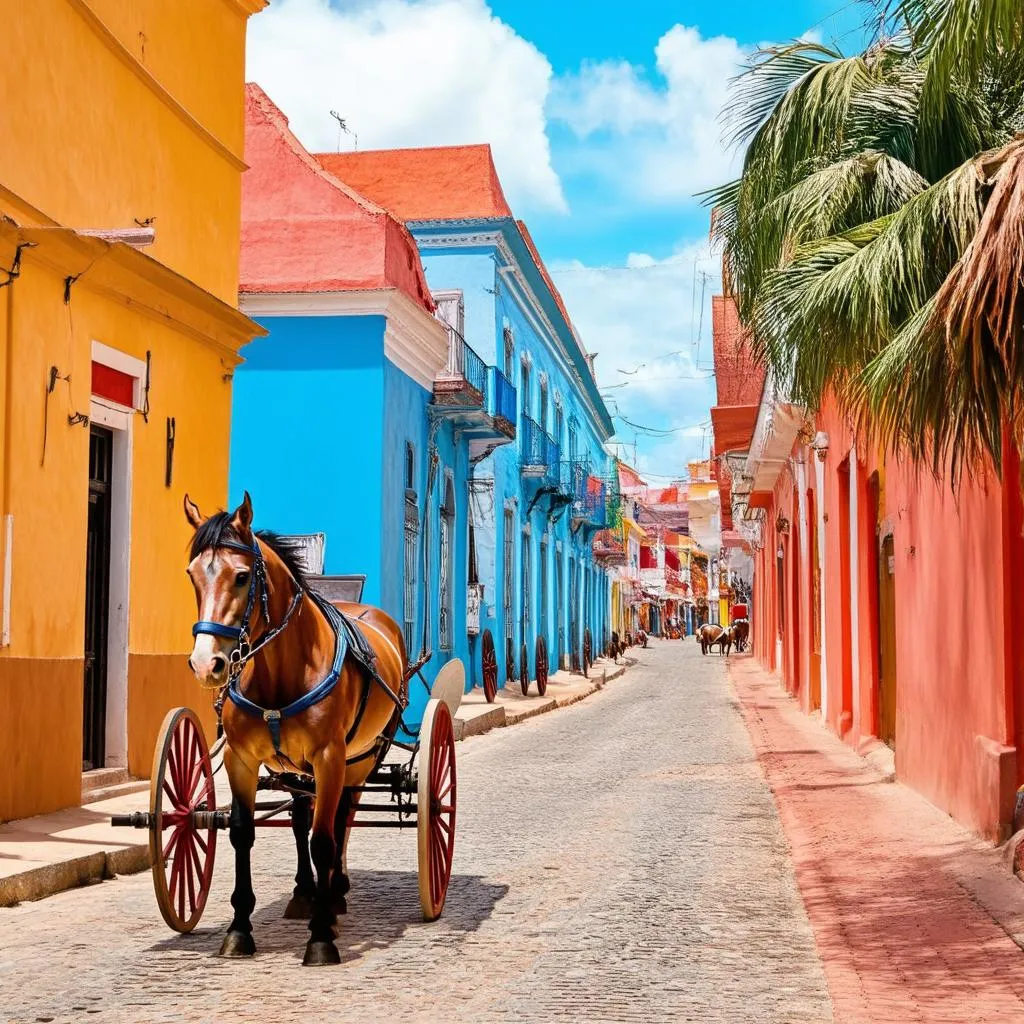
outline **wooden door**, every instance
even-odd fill
[[[818,546],[817,515],[813,489],[808,489],[807,494],[807,506],[809,545],[808,556],[809,590],[811,597],[809,612],[810,618],[809,627],[810,645],[809,674],[809,708],[813,710],[821,707],[821,614],[820,569]]]
[[[879,718],[879,738],[890,747],[895,748],[896,722],[896,630],[894,541],[892,535],[887,535],[882,543],[879,564],[878,636],[879,640],[879,692],[878,696]]]
[[[102,768],[105,762],[106,686],[109,603],[110,539],[110,493],[113,437],[112,431],[92,425],[90,439],[89,503],[88,511],[86,581],[83,730],[83,771]]]

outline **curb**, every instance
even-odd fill
[[[22,902],[36,901],[59,892],[113,878],[117,876],[138,873],[150,868],[149,849],[147,845],[121,848],[110,851],[101,851],[61,862],[46,865],[0,879],[0,908],[11,908]]]

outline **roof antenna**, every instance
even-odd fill
[[[358,151],[358,138],[357,134],[349,129],[344,118],[335,110],[330,110],[330,116],[336,120],[338,124],[338,134],[336,146],[336,152],[340,152],[341,136],[342,132],[352,136],[354,140],[354,150]]]

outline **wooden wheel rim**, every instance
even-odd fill
[[[548,664],[546,644],[546,640],[544,636],[538,636],[536,644],[536,678],[538,690],[541,696],[545,695],[547,686],[548,676]]]
[[[522,692],[524,696],[528,695],[529,687],[529,669],[528,652],[526,643],[521,644],[520,659],[520,683]]]
[[[185,707],[170,710],[163,722],[155,752],[151,778],[149,847],[156,898],[162,916],[170,928],[182,934],[193,930],[202,916],[210,890],[215,857],[216,828],[196,830],[190,814],[204,805],[209,812],[217,809],[212,765],[201,723],[194,712]],[[165,842],[164,834],[168,829],[170,833]]]
[[[498,665],[493,637],[489,629],[485,629],[482,638],[482,674],[483,684],[486,700],[492,704],[496,698],[497,690]]]
[[[457,798],[457,781],[454,732],[451,715],[446,705],[433,699],[428,702],[421,727],[418,773],[417,813],[418,863],[419,890],[424,919],[430,922],[438,918],[442,912],[450,879],[454,846]]]

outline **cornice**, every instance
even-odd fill
[[[240,309],[253,318],[283,316],[381,316],[385,318],[384,347],[386,358],[427,390],[431,390],[435,376],[448,364],[448,334],[443,324],[398,289],[384,289],[301,293],[243,293],[240,297]]]

